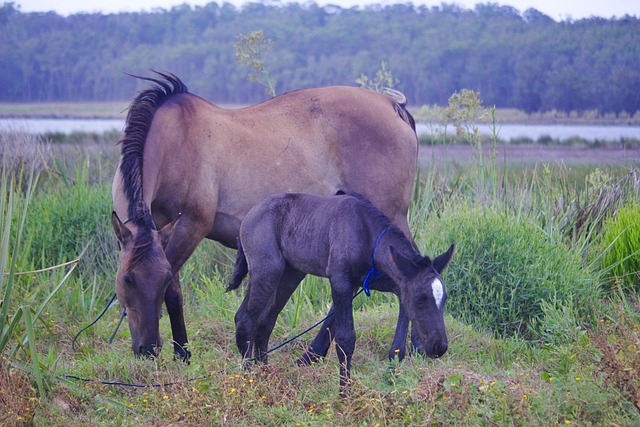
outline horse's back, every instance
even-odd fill
[[[154,178],[145,182],[145,193],[157,206],[156,211],[168,221],[174,214],[191,212],[215,225],[206,235],[233,246],[241,221],[251,207],[266,195],[276,192],[296,192],[333,195],[340,189],[362,193],[394,221],[405,222],[413,186],[417,162],[417,140],[414,129],[398,113],[399,104],[391,97],[362,89],[340,86],[292,91],[254,106],[238,109],[222,109],[197,96],[187,93],[179,94],[169,99],[158,108],[150,129],[145,150],[145,176]],[[205,212],[215,206],[217,212]]]

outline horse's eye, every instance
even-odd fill
[[[125,275],[123,278],[124,281],[126,285],[131,286],[133,286],[133,282],[132,278],[128,275]]]

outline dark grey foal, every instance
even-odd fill
[[[447,351],[448,345],[443,316],[443,311],[447,295],[440,275],[451,259],[454,247],[432,260],[422,256],[398,228],[366,199],[356,194],[333,196],[325,196],[291,193],[277,193],[267,197],[253,208],[244,219],[240,227],[239,248],[233,275],[227,290],[238,288],[246,274],[250,275],[245,297],[235,316],[237,345],[243,358],[267,362],[268,341],[278,315],[292,294],[306,274],[327,277],[331,284],[334,312],[331,328],[334,335],[340,367],[341,396],[347,392],[350,379],[350,366],[356,339],[352,308],[353,295],[372,269],[383,276],[376,280],[393,280],[399,289],[400,301],[424,347],[423,351],[430,357],[440,357]]]

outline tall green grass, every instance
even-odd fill
[[[13,175],[15,168],[2,164],[2,185],[0,189],[0,224],[3,224],[0,240],[0,292],[1,298],[0,321],[0,369],[20,369],[33,377],[41,399],[45,397],[45,388],[44,379],[50,366],[44,363],[39,355],[36,333],[36,322],[42,322],[44,327],[49,327],[43,321],[42,317],[50,302],[69,277],[77,264],[77,260],[73,262],[65,275],[55,280],[56,284],[50,291],[39,295],[40,286],[29,289],[20,286],[20,276],[26,273],[34,277],[43,271],[26,272],[19,270],[28,265],[29,254],[22,245],[28,209],[37,180],[33,166],[25,180],[26,190],[22,193],[20,182],[23,176],[20,172],[18,181]]]
[[[553,338],[546,335],[545,304],[568,307],[572,310],[578,307],[585,307],[581,311],[584,318],[588,315],[590,302],[598,299],[599,292],[595,276],[583,267],[580,254],[564,245],[549,242],[540,227],[527,216],[518,217],[508,210],[476,206],[460,203],[443,210],[440,215],[432,217],[422,225],[418,240],[428,247],[440,248],[450,242],[455,243],[457,249],[454,260],[446,274],[446,281],[449,297],[448,308],[453,315],[470,324],[497,332],[501,335],[516,335],[533,340],[548,340]],[[577,326],[581,323],[577,317],[570,322]]]
[[[1,288],[4,331],[15,324],[3,347],[3,363],[26,373],[40,397],[36,412],[31,401],[22,404],[23,414],[29,406],[34,424],[129,424],[143,420],[150,423],[205,425],[227,420],[227,424],[380,425],[543,425],[550,424],[603,425],[633,425],[638,416],[636,387],[640,386],[637,370],[637,294],[631,290],[600,292],[614,271],[602,265],[606,248],[615,246],[602,237],[626,208],[640,201],[634,171],[580,169],[559,165],[512,166],[496,159],[491,149],[477,152],[475,162],[461,171],[449,158],[432,163],[420,172],[410,213],[411,229],[422,253],[434,256],[455,242],[457,250],[444,278],[449,295],[445,313],[451,349],[443,359],[432,361],[409,357],[390,372],[386,357],[395,327],[398,306],[394,296],[380,293],[359,296],[354,305],[358,339],[354,363],[354,395],[349,400],[338,400],[335,354],[309,368],[293,368],[293,361],[311,339],[314,332],[273,354],[271,366],[244,373],[234,341],[234,315],[243,293],[224,293],[236,253],[214,242],[204,241],[181,271],[190,348],[194,355],[190,367],[174,361],[166,347],[157,360],[135,360],[130,351],[130,336],[125,322],[112,344],[106,342],[121,312],[115,307],[80,337],[79,351],[71,347],[71,337],[96,317],[113,294],[118,248],[108,219],[111,208],[109,184],[115,164],[100,152],[111,148],[79,149],[61,144],[54,145],[56,155],[34,169],[34,182],[15,169],[7,169],[0,200],[4,267]],[[329,283],[323,279],[308,276],[280,315],[270,344],[277,344],[326,316],[331,300]],[[136,383],[174,383],[171,387],[132,389],[61,380],[66,373],[94,380],[118,380]],[[50,271],[17,274],[76,260],[86,248],[80,263]],[[167,341],[171,333],[167,316],[160,320],[161,336]],[[16,424],[16,415],[0,415],[0,423]]]
[[[609,285],[615,288],[619,286],[624,290],[640,293],[640,202],[628,203],[620,209],[604,223],[600,247],[602,251],[601,268],[606,274],[609,279]]]

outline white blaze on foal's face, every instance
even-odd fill
[[[431,287],[432,285],[432,290],[436,305],[437,305],[438,309],[442,309],[443,300],[444,296],[444,288],[442,282],[437,278],[432,282]]]

